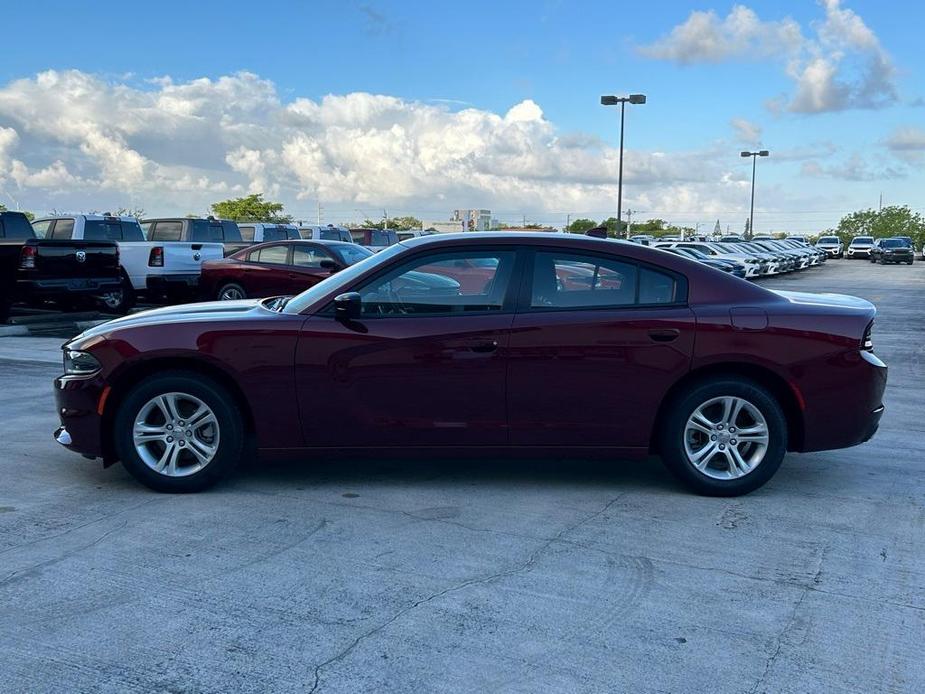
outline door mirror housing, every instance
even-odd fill
[[[322,259],[320,262],[320,268],[325,270],[336,271],[340,269],[339,265],[335,261],[331,259]]]
[[[335,319],[346,321],[358,319],[361,315],[362,309],[362,302],[361,295],[357,292],[348,292],[340,295],[334,298],[335,314]]]

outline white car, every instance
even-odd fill
[[[114,240],[119,248],[119,261],[123,276],[121,289],[103,294],[100,298],[107,309],[124,313],[134,305],[139,295],[147,295],[152,280],[168,283],[181,277],[186,285],[197,283],[203,261],[222,258],[224,254],[222,243],[164,242],[148,241],[137,218],[124,216],[82,214],[47,217],[35,220],[32,225],[37,236],[53,239],[92,240]]]
[[[682,242],[662,242],[654,244],[656,248],[684,248],[696,250],[712,258],[733,261],[744,266],[746,278],[752,278],[767,273],[762,268],[762,264],[759,259],[750,255],[737,252],[734,252],[734,244],[729,244],[688,241]]]
[[[851,240],[845,253],[845,257],[850,259],[859,258],[870,259],[871,253],[874,243],[874,238],[871,236],[856,236]]]
[[[842,258],[844,255],[844,246],[840,238],[836,236],[821,236],[814,246],[820,250],[824,251],[830,258]]]

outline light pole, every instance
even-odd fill
[[[769,150],[762,150],[758,151],[741,151],[741,157],[745,158],[752,157],[753,161],[753,165],[751,191],[751,199],[747,238],[750,239],[754,234],[754,224],[753,220],[754,210],[755,181],[757,157],[765,157],[769,156]]]
[[[624,126],[625,105],[627,102],[640,105],[646,103],[646,96],[643,94],[632,94],[625,97],[620,97],[612,95],[607,95],[601,96],[600,101],[601,105],[610,106],[619,104],[621,109],[620,120],[620,137],[619,160],[618,186],[617,231],[619,236],[619,227],[622,222],[622,194],[623,160]]]

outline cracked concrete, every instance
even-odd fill
[[[882,430],[870,444],[843,451],[789,456],[772,482],[754,495],[734,500],[698,498],[679,488],[655,460],[640,464],[564,460],[310,461],[255,467],[209,493],[196,496],[155,495],[136,485],[119,466],[107,470],[56,447],[49,436],[56,423],[49,381],[58,373],[57,341],[0,337],[0,689],[12,691],[237,691],[680,692],[925,691],[921,646],[925,631],[925,459],[917,443],[924,433],[921,347],[925,330],[925,263],[907,269],[835,260],[821,270],[772,281],[783,288],[854,293],[877,300],[876,350],[892,367]]]

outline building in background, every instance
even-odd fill
[[[442,233],[453,233],[465,231],[463,221],[445,220],[440,220],[438,221],[426,221],[422,222],[422,229],[426,231],[431,230]]]
[[[453,211],[453,221],[458,222],[465,223],[469,231],[487,231],[491,229],[491,211],[486,209],[458,209]]]

